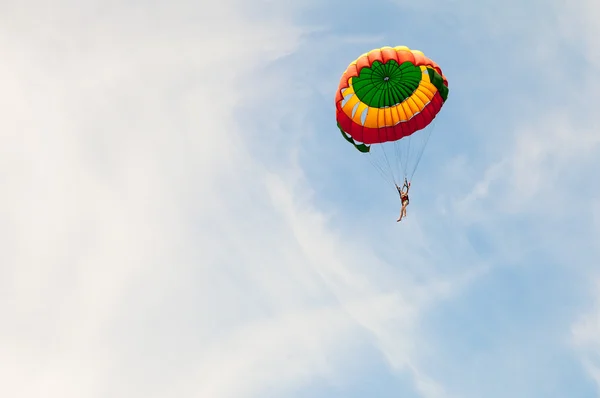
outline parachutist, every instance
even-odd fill
[[[395,184],[399,194],[402,205],[400,212],[400,215],[397,221],[397,222],[401,221],[403,217],[406,217],[406,209],[409,203],[409,199],[408,192],[410,188],[410,182],[408,182],[406,178],[405,178],[403,187],[401,188],[396,184]]]
[[[449,95],[448,80],[437,63],[418,50],[412,50],[406,46],[386,46],[373,49],[361,55],[349,64],[341,76],[335,95],[335,122],[343,138],[352,145],[378,170],[388,185],[394,183],[398,191],[402,205],[398,222],[405,218],[409,202],[408,193],[410,185],[407,179],[414,176],[434,126],[434,120],[445,104]],[[405,176],[404,186],[400,188],[397,183],[397,176]]]

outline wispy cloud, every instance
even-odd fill
[[[179,395],[220,397],[263,396],[267,391],[283,393],[316,376],[333,378],[350,358],[356,336],[370,335],[397,369],[409,364],[421,309],[453,289],[433,276],[416,285],[369,249],[368,241],[360,238],[346,239],[333,231],[311,197],[302,196],[309,188],[299,170],[272,172],[252,152],[250,131],[239,124],[235,110],[257,99],[244,82],[256,78],[273,61],[294,51],[302,31],[289,22],[285,10],[253,23],[235,10],[235,3],[218,3],[207,16],[203,8],[184,3],[171,7],[120,7],[67,9],[55,4],[42,20],[16,7],[3,18],[41,21],[36,29],[17,35],[13,24],[4,25],[5,37],[19,38],[2,43],[11,62],[3,63],[2,72],[7,82],[2,99],[7,116],[2,129],[3,228],[7,249],[2,252],[3,327],[1,343],[4,394],[14,396],[168,396],[175,390]],[[277,92],[286,81],[275,75],[271,87],[263,83],[261,95]],[[420,389],[427,390],[426,378],[419,376]]]
[[[583,365],[600,390],[600,298],[596,297],[588,313],[581,316],[579,320],[572,327],[572,342],[580,354]],[[597,286],[597,291],[600,292],[600,287]]]
[[[565,371],[571,364],[566,342],[574,318],[573,337],[589,373],[597,377],[596,307],[585,316],[587,291],[578,281],[594,278],[598,224],[593,223],[598,186],[594,182],[599,139],[592,116],[595,81],[591,62],[569,79],[557,99],[549,94],[572,67],[563,54],[586,59],[572,43],[576,24],[587,22],[587,31],[594,31],[591,5],[561,13],[558,5],[539,10],[438,1],[435,7],[413,2],[388,3],[365,10],[351,4],[224,1],[208,5],[182,2],[168,5],[101,4],[5,5],[0,17],[1,78],[0,170],[3,186],[0,197],[1,395],[25,397],[187,396],[216,397],[291,396],[324,380],[324,396],[356,383],[371,393],[387,371],[400,381],[383,394],[432,398],[453,397],[562,396],[582,375]],[[428,148],[406,224],[395,224],[398,201],[334,132],[332,96],[345,64],[372,46],[411,43],[440,59],[451,80],[452,96],[437,135]],[[537,381],[543,378],[556,380],[548,393]],[[545,363],[553,354],[566,360]],[[373,370],[373,360],[385,363]]]

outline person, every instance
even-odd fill
[[[408,192],[410,188],[410,182],[408,182],[406,178],[405,178],[403,187],[401,188],[396,184],[395,184],[399,194],[402,205],[400,212],[400,215],[397,221],[397,223],[401,221],[403,217],[406,217],[406,209],[409,203],[409,199]]]

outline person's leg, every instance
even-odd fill
[[[396,221],[401,221],[406,212],[406,207],[404,203],[403,202],[402,207],[400,211],[400,216],[398,220]]]

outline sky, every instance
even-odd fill
[[[482,398],[600,398],[600,136],[595,99],[600,88],[600,3],[590,0],[503,1],[476,0],[388,1],[240,0],[151,2],[6,0],[0,4],[0,342],[0,396],[20,398],[190,397],[199,398]],[[407,218],[398,224],[399,196],[340,134],[335,125],[334,95],[342,72],[357,56],[374,48],[400,45],[420,50],[440,64],[451,89],[414,178]]]

